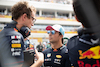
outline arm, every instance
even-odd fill
[[[64,52],[66,54],[62,55],[65,57],[62,59],[66,60],[64,61],[65,65],[64,67],[71,67],[71,64],[68,53],[68,49],[65,49]]]
[[[71,63],[68,56],[67,56],[65,64],[65,67],[71,67]]]
[[[42,66],[42,64],[44,61],[44,57],[43,53],[39,52],[36,50],[35,49],[36,56],[38,60],[32,65],[29,67],[38,67]]]

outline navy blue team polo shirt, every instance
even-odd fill
[[[8,67],[18,64],[22,64],[24,60],[23,52],[24,48],[24,44],[23,37],[18,31],[15,27],[17,25],[13,24],[8,24],[0,33],[0,62],[3,62],[1,64]],[[15,22],[14,20],[13,22]]]
[[[51,47],[43,51],[44,57],[44,66],[47,67],[70,67],[70,63],[68,53],[67,55],[68,51],[65,46],[63,46],[57,49],[52,49]]]
[[[68,49],[68,51],[69,49],[68,54],[70,58],[71,64],[75,67],[100,67],[100,46],[99,41],[100,43],[99,38],[95,37],[95,35],[87,34],[82,34],[79,38],[79,35],[75,36],[74,36],[71,38],[69,40],[67,44]]]

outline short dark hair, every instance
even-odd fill
[[[36,10],[33,6],[29,6],[28,2],[26,1],[21,1],[17,3],[12,7],[12,9],[11,10],[13,19],[17,19],[16,20],[22,15],[25,13],[26,13],[28,18],[30,18],[30,17],[32,13],[32,11],[36,12]]]
[[[59,31],[59,35],[63,35],[60,33]]]
[[[61,40],[63,45],[63,38]],[[60,35],[62,35],[60,31],[59,34]]]

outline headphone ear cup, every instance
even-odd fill
[[[77,31],[79,36],[80,36],[84,33],[83,28],[79,28],[78,31]]]
[[[29,28],[27,27],[22,27],[19,32],[23,35],[24,38],[28,37],[31,33]]]

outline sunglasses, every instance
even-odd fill
[[[37,20],[35,18],[31,16],[33,23]]]
[[[50,33],[54,35],[55,33],[55,31],[53,30],[51,31],[47,31],[48,34],[50,34]]]
[[[54,35],[56,31],[52,30],[53,31],[47,31],[48,34],[50,34],[50,33]],[[59,35],[63,35],[60,33],[59,31]]]

